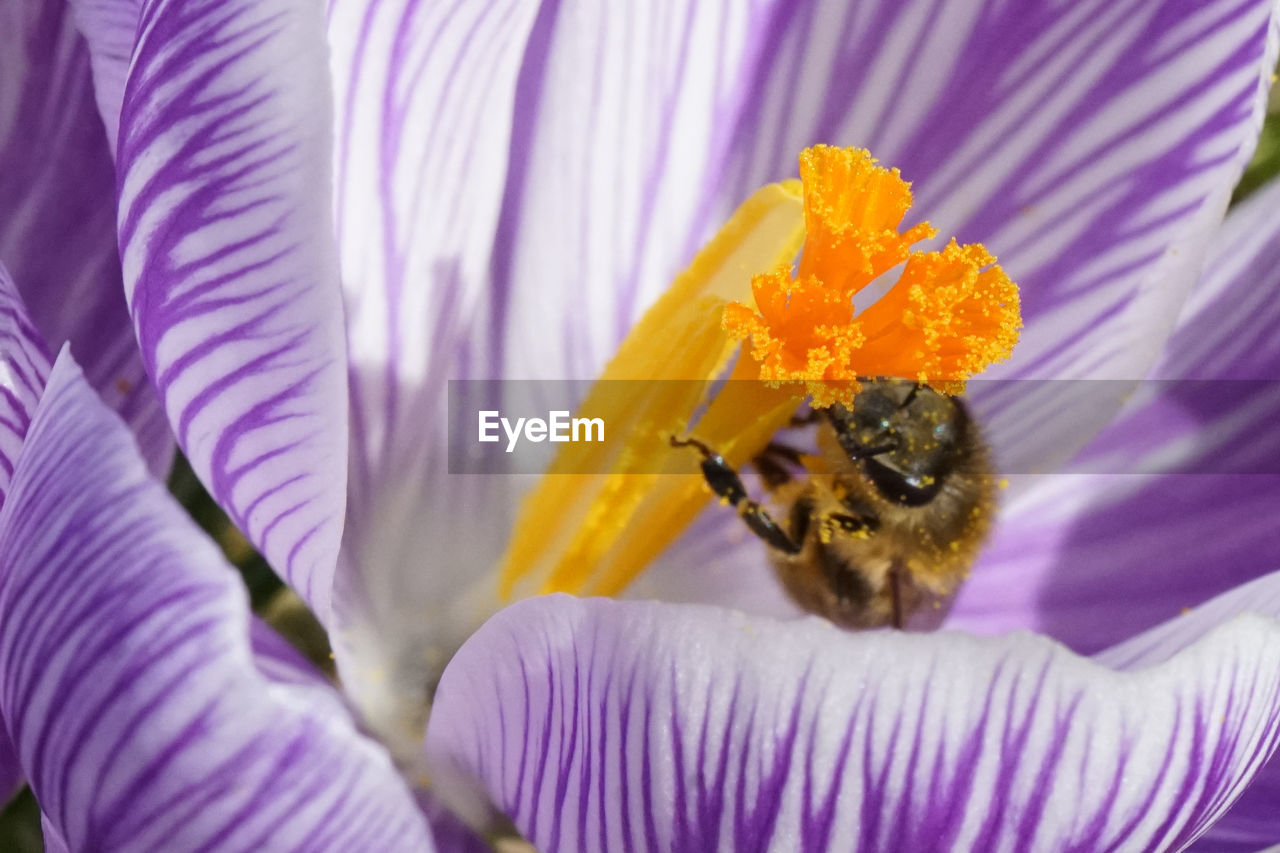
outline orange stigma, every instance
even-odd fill
[[[866,150],[818,145],[800,155],[806,235],[798,270],[786,265],[752,277],[754,308],[738,301],[725,307],[723,326],[733,338],[751,340],[751,354],[759,364],[759,378],[772,384],[801,383],[817,407],[851,402],[860,377],[895,376],[919,379],[947,393],[961,393],[966,378],[1009,356],[1021,329],[1018,289],[981,244],[959,246],[953,241],[940,252],[911,251],[911,246],[938,233],[926,222],[901,232],[901,223],[912,202],[910,186],[897,171],[879,166]],[[860,305],[854,299],[866,286],[904,264],[896,283],[877,301]]]

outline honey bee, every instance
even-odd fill
[[[763,541],[782,585],[797,604],[846,628],[903,627],[911,615],[948,597],[965,578],[990,527],[994,513],[996,481],[987,449],[963,401],[907,379],[867,379],[849,408],[836,405],[793,423],[818,421],[818,456],[807,456],[786,445],[773,443],[752,462],[776,506],[784,510],[785,523],[776,522],[760,504],[750,499],[739,475],[719,454],[696,438],[671,438],[672,446],[696,448],[702,455],[701,471],[712,492],[734,507],[749,529]],[[807,476],[793,477],[793,469],[802,469]]]

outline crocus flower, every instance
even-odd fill
[[[821,621],[760,615],[783,607],[758,550],[709,517],[632,591],[702,605],[542,596],[504,608],[452,656],[427,714],[431,679],[485,608],[520,489],[502,478],[449,478],[444,450],[448,378],[590,378],[704,240],[755,187],[791,174],[794,154],[812,141],[864,145],[915,181],[917,208],[945,232],[990,246],[1021,283],[1026,331],[1004,378],[1172,377],[1270,378],[1280,355],[1269,335],[1280,195],[1271,189],[1216,227],[1255,138],[1275,57],[1276,7],[1262,0],[1041,3],[465,4],[334,0],[327,13],[301,0],[78,0],[68,10],[53,1],[7,5],[3,129],[0,334],[6,366],[0,444],[0,783],[26,777],[41,806],[49,849],[429,849],[454,843],[421,809],[423,784],[461,807],[482,793],[541,849],[1181,849],[1214,826],[1208,850],[1276,841],[1273,752],[1280,736],[1280,600],[1266,518],[1276,484],[1264,477],[1172,478],[1182,470],[1266,470],[1276,399],[1224,381],[1209,399],[1180,400],[1147,385],[1120,417],[1042,382],[1010,387],[980,403],[992,445],[1010,470],[1051,469],[1093,438],[1079,471],[1143,459],[1153,478],[1053,477],[1010,498],[997,538],[948,619],[975,634],[1031,627],[1047,635],[844,633]],[[154,478],[169,457],[165,423],[217,500],[331,631],[343,695],[250,615],[237,579]]]

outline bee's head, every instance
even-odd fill
[[[970,425],[968,414],[961,400],[937,392],[924,385],[901,379],[879,379],[864,382],[862,390],[855,396],[851,409],[836,404],[827,410],[827,416],[835,431],[839,444],[852,460],[860,464],[868,477],[886,499],[908,506],[921,506],[932,501],[965,452]]]

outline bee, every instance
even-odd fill
[[[849,407],[836,405],[793,421],[793,426],[818,421],[817,456],[807,456],[788,446],[774,442],[752,462],[785,522],[776,522],[760,504],[750,498],[737,472],[714,450],[695,438],[670,438],[674,447],[695,447],[702,454],[701,471],[712,492],[734,507],[750,531],[763,541],[783,587],[797,604],[845,628],[902,627],[914,613],[948,598],[966,576],[993,521],[996,483],[989,452],[963,401],[908,379],[867,379]],[[793,469],[802,469],[807,476],[793,477]]]

